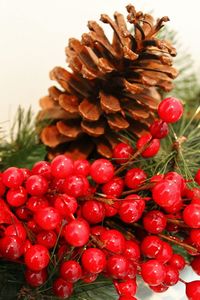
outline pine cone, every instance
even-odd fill
[[[107,157],[111,156],[112,148],[117,142],[117,136],[120,131],[127,130],[139,137],[146,130],[154,118],[154,114],[160,99],[157,90],[161,89],[168,92],[173,88],[172,81],[177,75],[177,71],[172,66],[172,57],[176,55],[176,51],[168,41],[156,38],[157,33],[163,26],[164,22],[168,21],[168,17],[164,17],[155,21],[151,15],[136,11],[133,5],[127,5],[128,22],[133,24],[133,32],[128,30],[123,15],[117,12],[114,15],[114,21],[106,14],[101,15],[101,21],[110,25],[113,30],[113,41],[109,41],[101,27],[94,21],[88,22],[89,33],[83,33],[81,41],[74,38],[70,38],[66,54],[70,72],[60,67],[55,67],[50,73],[50,78],[58,82],[62,88],[62,91],[54,86],[49,88],[49,95],[39,100],[42,109],[38,116],[38,120],[46,120],[50,123],[44,127],[41,133],[41,141],[49,147],[50,156],[62,152],[69,152],[78,157],[87,157],[96,146],[97,152]]]

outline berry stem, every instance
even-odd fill
[[[135,189],[129,190],[122,193],[123,196],[138,192],[138,191],[147,190],[153,188],[155,185],[155,183],[148,183],[146,184],[141,186]]]
[[[184,223],[183,221],[175,219],[167,218],[168,223],[174,224],[179,226],[180,227],[189,229],[189,226]]]

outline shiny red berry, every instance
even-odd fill
[[[200,229],[192,229],[190,232],[190,239],[192,243],[193,244],[197,247],[200,248]]]
[[[68,176],[72,174],[74,170],[74,164],[71,158],[68,157],[64,155],[58,155],[52,160],[51,165],[51,171],[53,176],[59,179],[64,179]]]
[[[68,282],[61,278],[57,278],[53,283],[53,293],[57,296],[61,298],[62,298],[66,299],[70,297],[73,291],[73,287],[72,283]]]
[[[85,177],[81,175],[69,175],[66,179],[63,186],[64,192],[68,194],[68,195],[76,198],[77,197],[82,197],[87,195],[89,188],[89,183],[86,177]]]
[[[0,239],[0,253],[4,259],[13,260],[15,260],[22,256],[23,252],[23,242],[19,237],[15,236],[4,236],[4,237]]]
[[[47,179],[50,179],[51,177],[51,166],[49,162],[45,161],[40,161],[35,163],[32,169],[32,174],[35,175],[41,175]]]
[[[159,237],[155,236],[146,236],[143,240],[141,244],[141,250],[144,255],[150,258],[155,258],[156,256],[162,248],[163,244],[163,242]]]
[[[200,205],[198,204],[190,204],[184,209],[183,214],[183,219],[184,221],[189,227],[198,229],[199,227],[200,229]]]
[[[162,293],[168,290],[169,287],[162,283],[161,284],[154,286],[149,285],[149,288],[153,291],[157,293]]]
[[[156,259],[164,264],[166,263],[172,258],[173,254],[173,250],[169,243],[163,241],[162,243],[162,247],[156,255],[155,257]]]
[[[87,220],[90,224],[96,224],[102,222],[105,216],[105,209],[103,203],[100,202],[95,200],[88,200],[87,202],[86,200],[82,206],[81,210],[83,218]]]
[[[95,248],[87,248],[83,253],[81,260],[84,269],[90,273],[100,273],[105,269],[106,265],[106,257],[103,251],[99,249]]]
[[[186,294],[188,298],[188,300],[196,300],[200,299],[200,280],[195,280],[197,281],[194,281],[186,283]]]
[[[28,269],[26,269],[25,273],[25,277],[26,281],[29,285],[33,287],[37,287],[43,284],[44,284],[47,279],[47,273],[46,269],[43,269],[39,271],[35,271]]]
[[[163,213],[157,210],[154,210],[147,212],[143,219],[143,224],[145,229],[150,233],[154,234],[158,234],[162,232],[165,228],[167,223],[167,219]]]
[[[125,143],[120,143],[116,145],[113,150],[113,157],[116,161],[118,164],[122,164],[128,161],[133,154],[134,152],[133,148],[129,145]]]
[[[29,177],[26,182],[26,188],[28,193],[33,196],[41,196],[45,194],[47,192],[48,188],[48,184],[47,180],[43,177],[39,175],[33,175]]]
[[[150,127],[150,132],[153,138],[160,139],[161,139],[167,136],[169,132],[169,128],[167,123],[161,120],[158,119],[154,121]]]
[[[81,159],[77,159],[79,160],[74,161],[74,173],[80,175],[85,176],[85,177],[89,175],[90,169],[90,164],[88,160]]]
[[[33,196],[29,198],[26,203],[26,207],[31,211],[34,213],[38,211],[39,209],[44,208],[49,206],[49,202],[48,201],[45,197],[41,196]]]
[[[42,229],[47,230],[52,230],[59,226],[61,222],[61,216],[59,212],[56,208],[52,207],[47,207],[43,208],[40,208],[35,214],[34,219],[36,222]]]
[[[97,279],[98,275],[99,274],[96,274],[92,273],[94,274],[89,273],[85,270],[83,268],[83,274],[82,278],[81,278],[83,282],[87,283],[91,283],[95,281]]]
[[[108,196],[112,196],[117,198],[120,197],[123,191],[124,187],[124,180],[119,177],[114,177],[108,182],[102,186],[102,190],[103,194],[107,195]]]
[[[119,255],[114,255],[110,257],[109,257],[107,261],[107,269],[108,273],[112,278],[117,279],[122,279],[126,278],[126,277],[128,273],[129,262],[125,256]]]
[[[11,189],[7,192],[6,199],[10,206],[17,207],[21,206],[21,205],[25,204],[25,203],[27,199],[27,192],[25,188],[21,186],[15,189]]]
[[[169,261],[168,264],[173,266],[179,270],[179,271],[183,270],[186,264],[184,257],[182,255],[174,253],[172,257]]]
[[[71,245],[75,247],[80,247],[86,245],[89,239],[90,231],[89,224],[83,219],[77,219],[72,221],[64,227],[64,236],[67,242]]]
[[[4,185],[9,188],[17,188],[22,185],[22,184],[24,180],[24,176],[22,170],[18,168],[14,167],[11,167],[9,168],[3,172],[2,176],[2,180]]]
[[[136,194],[137,195],[132,194],[127,197],[122,201],[119,209],[118,212],[119,215],[121,220],[126,223],[132,223],[138,221],[141,217],[144,211],[145,207],[145,201],[142,199]]]
[[[71,260],[69,260],[62,263],[60,269],[60,276],[65,280],[69,282],[74,283],[78,281],[81,278],[82,274],[82,270],[80,265],[77,261]]]
[[[50,258],[49,253],[47,248],[41,245],[37,244],[33,245],[27,250],[27,251],[24,256],[25,263],[28,268],[34,271],[39,271],[47,267],[49,263]]]
[[[144,147],[146,147],[145,148],[141,155],[146,158],[152,157],[156,155],[158,152],[160,148],[160,143],[159,139],[152,138],[152,135],[149,133],[147,133],[145,134],[139,138],[136,144],[136,146],[138,150]],[[144,146],[148,144],[148,146]]]
[[[165,267],[166,275],[164,280],[164,284],[168,286],[172,286],[176,284],[179,280],[179,273],[178,269],[171,265],[165,265]]]
[[[57,237],[58,238],[55,232],[51,230],[47,231],[40,231],[37,235],[36,237],[37,243],[44,246],[48,249],[50,249],[54,247],[57,241]]]
[[[3,184],[2,175],[0,172],[0,196],[3,196],[6,190],[6,186]]]
[[[142,262],[141,269],[141,273],[143,280],[147,283],[152,286],[155,286],[160,284],[163,283],[166,275],[166,271],[164,265],[157,260],[150,260],[143,263]]]
[[[127,258],[132,261],[138,261],[140,258],[140,248],[138,244],[134,241],[130,240],[126,240],[128,241],[125,241],[125,252],[124,250],[123,255]]]
[[[200,255],[197,256],[192,260],[191,265],[192,269],[194,270],[197,275],[200,275]]]
[[[112,252],[112,253],[121,254],[125,249],[125,239],[123,235],[120,231],[113,229],[105,231],[104,230],[101,234],[100,239],[104,245],[106,249]]]
[[[134,296],[136,292],[137,288],[136,280],[130,279],[126,279],[128,280],[125,280],[121,282],[114,281],[114,285],[118,294],[120,295],[127,296]]]
[[[76,211],[78,207],[78,205],[77,201],[75,197],[68,196],[67,194],[64,194],[57,196],[55,202],[54,201],[54,206],[59,212],[62,216],[66,217],[74,214]]]
[[[178,121],[181,117],[183,113],[183,106],[181,102],[181,101],[176,98],[172,97],[168,97],[170,98],[166,98],[159,104],[158,109],[158,114],[161,119],[167,123],[174,123]]]
[[[156,203],[162,207],[167,208],[168,208],[174,205],[180,201],[181,195],[180,190],[175,182],[174,182],[170,180],[162,180],[155,185],[152,190],[152,195],[153,199]]]
[[[6,229],[4,233],[7,236],[16,236],[22,240],[23,241],[27,240],[26,239],[26,231],[24,227],[21,223],[16,223],[18,224],[9,225]]]
[[[114,174],[114,168],[112,164],[109,160],[105,159],[101,158],[103,159],[98,159],[92,163],[90,171],[90,174],[92,178],[96,183],[103,184],[109,181],[113,178]]]
[[[142,169],[138,168],[133,168],[128,171],[127,172],[125,176],[125,184],[128,188],[133,189],[137,188],[138,187],[147,179],[147,175],[146,174]]]

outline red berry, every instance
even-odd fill
[[[60,269],[60,276],[65,280],[72,283],[76,282],[81,278],[82,274],[82,270],[80,265],[77,261],[71,260],[69,260],[62,263]]]
[[[170,180],[162,180],[155,185],[152,190],[152,195],[153,199],[156,203],[162,207],[167,208],[168,208],[174,205],[179,202],[181,197],[180,193],[180,189],[178,187],[176,183]]]
[[[48,249],[50,249],[54,247],[57,241],[57,236],[55,232],[50,230],[48,231],[41,231],[37,234],[36,239],[37,239],[37,243],[44,246]]]
[[[87,220],[90,224],[96,224],[102,222],[105,216],[105,211],[104,206],[101,202],[93,200],[88,200],[87,202],[86,200],[82,206],[81,210],[83,218]]]
[[[26,231],[21,223],[17,224],[9,225],[6,229],[4,233],[7,236],[16,236],[22,240],[20,241],[25,241],[26,239]]]
[[[145,201],[142,199],[136,194],[131,194],[123,200],[119,209],[118,212],[119,215],[121,220],[126,223],[132,223],[138,221],[141,217],[144,211],[145,207]]]
[[[105,217],[110,217],[115,216],[118,212],[120,205],[120,201],[113,199],[114,203],[109,205],[109,204],[104,203],[105,213]]]
[[[199,186],[200,184],[200,170],[199,168],[195,176],[195,180],[198,184]]]
[[[24,243],[23,246],[23,252],[26,253],[29,248],[30,250],[31,245],[32,245],[30,241],[30,240],[27,239]]]
[[[194,281],[191,282],[187,283],[186,284],[186,294],[188,298],[188,300],[196,300],[200,299],[200,281],[198,280]]]
[[[26,206],[30,211],[34,212],[34,213],[38,211],[39,209],[44,208],[49,206],[49,202],[48,201],[45,197],[41,196],[34,196],[30,197],[27,201]]]
[[[29,285],[33,287],[37,287],[43,284],[44,284],[47,279],[47,273],[46,269],[42,269],[42,270],[35,272],[37,271],[33,271],[29,269],[26,269],[25,273],[25,277],[26,281]]]
[[[88,223],[83,219],[77,219],[72,221],[64,227],[64,236],[67,242],[71,245],[75,247],[80,247],[86,245],[87,241],[88,243],[90,233],[90,229]]]
[[[150,182],[155,183],[157,183],[163,180],[164,179],[164,175],[162,174],[157,174],[155,175],[150,178]]]
[[[61,215],[65,217],[73,215],[76,211],[78,206],[77,200],[73,197],[67,195],[67,194],[64,194],[57,196],[55,201],[54,206],[59,212]]]
[[[65,298],[66,299],[70,297],[73,291],[73,287],[72,283],[68,282],[61,278],[57,278],[53,283],[53,291],[55,295],[61,298]]]
[[[200,248],[200,229],[192,229],[190,232],[190,239],[193,244],[197,247]]]
[[[87,283],[91,283],[95,281],[97,279],[98,275],[99,274],[96,274],[92,273],[94,274],[89,273],[85,270],[83,268],[83,277],[81,278],[83,282]]]
[[[52,230],[59,226],[61,222],[61,218],[60,214],[57,209],[56,209],[53,207],[46,207],[44,208],[40,208],[35,214],[34,218],[36,222],[42,229],[47,230]]]
[[[198,229],[199,227],[200,229],[200,205],[196,204],[190,204],[184,209],[183,214],[183,219],[184,221],[189,227]]]
[[[158,109],[158,114],[160,118],[164,121],[168,123],[174,123],[178,121],[181,117],[183,113],[183,106],[179,99],[172,97],[168,97],[170,98],[166,98],[159,104]]]
[[[163,242],[162,245],[162,247],[156,255],[155,257],[156,259],[164,264],[166,263],[172,258],[173,254],[173,250],[171,246],[166,242]]]
[[[122,282],[119,282],[115,281],[114,283],[116,290],[119,295],[128,296],[134,296],[136,292],[137,288],[136,280],[130,279],[128,279]]]
[[[168,286],[172,286],[176,284],[179,280],[179,273],[178,269],[171,265],[165,265],[166,276],[165,277],[164,284]]]
[[[35,244],[28,249],[24,256],[25,263],[29,269],[33,270],[34,271],[39,271],[45,268],[46,268],[49,263],[50,257],[49,258],[49,253],[46,247],[43,246],[38,244]]]
[[[25,182],[27,180],[30,175],[31,177],[31,173],[32,174],[30,170],[26,168],[21,168],[22,174],[23,172],[24,180]]]
[[[0,253],[4,259],[15,260],[22,256],[23,252],[23,242],[19,237],[15,236],[4,236],[4,237],[0,239]]]
[[[196,272],[197,275],[200,275],[200,255],[197,256],[192,260],[191,265],[192,269]]]
[[[162,232],[165,228],[167,223],[167,220],[164,214],[161,212],[157,210],[153,210],[149,212],[144,216],[143,221],[144,228],[149,232],[153,234],[158,234]]]
[[[21,186],[15,189],[11,189],[7,192],[6,199],[10,206],[17,207],[22,205],[25,204],[25,203],[27,199],[27,193],[25,189]]]
[[[3,196],[6,190],[6,187],[3,183],[2,175],[0,172],[0,196]]]
[[[127,296],[122,295],[124,296],[120,296],[118,300],[138,300],[134,297],[130,296],[125,295]]]
[[[45,194],[47,192],[48,188],[48,184],[47,180],[43,177],[39,175],[33,175],[29,177],[26,182],[26,188],[28,193],[33,196],[41,196]]]
[[[59,155],[53,159],[51,163],[51,171],[53,176],[59,179],[64,179],[68,176],[72,174],[74,170],[74,165],[72,159],[64,155]]]
[[[135,189],[141,185],[147,179],[147,175],[146,174],[142,169],[138,168],[133,168],[128,171],[127,172],[125,176],[125,183],[127,187],[131,189]]]
[[[149,143],[145,150],[143,151],[142,152],[142,156],[146,158],[155,156],[158,152],[160,148],[160,143],[159,139],[153,139],[151,134],[149,133],[147,133],[145,134],[139,138],[136,144],[136,146],[138,150],[142,148],[148,143]]]
[[[122,279],[126,278],[126,277],[128,273],[129,262],[125,256],[119,255],[114,255],[110,257],[109,257],[107,261],[107,269],[108,273],[112,278],[117,279]]]
[[[84,251],[81,259],[84,269],[90,273],[100,273],[105,269],[106,265],[106,257],[103,251],[99,249],[95,248],[89,248]]]
[[[173,266],[179,270],[180,272],[183,268],[184,269],[186,263],[184,257],[180,255],[175,253],[169,261],[168,264],[172,265]]]
[[[85,177],[81,175],[69,175],[66,179],[63,186],[64,192],[73,197],[82,197],[87,195],[89,188],[89,183],[86,177]]]
[[[104,227],[99,225],[98,225],[97,226],[91,227],[91,234],[96,236],[98,237],[104,232],[108,230]]]
[[[117,230],[113,229],[105,231],[104,230],[101,234],[100,239],[104,245],[106,249],[114,253],[119,254],[123,253],[123,252],[125,249],[125,239],[122,233]]]
[[[29,209],[24,206],[20,206],[22,207],[18,207],[15,211],[16,216],[20,219],[24,221],[29,221],[30,219],[31,217],[32,219],[32,213]]]
[[[165,122],[161,120],[158,119],[154,121],[150,127],[150,132],[153,138],[160,139],[161,139],[167,136],[169,132],[168,124]]]
[[[155,258],[156,256],[162,248],[163,244],[163,242],[159,237],[155,236],[146,236],[143,240],[141,244],[141,250],[144,255],[150,258]]]
[[[92,163],[90,171],[90,174],[93,180],[97,183],[102,184],[106,183],[112,179],[114,175],[114,168],[112,164],[109,160],[105,159],[101,158],[103,159],[98,159]]]
[[[23,184],[24,178],[22,170],[18,168],[14,167],[11,167],[9,168],[3,172],[2,176],[2,180],[4,185],[9,188],[17,188]]]
[[[156,286],[162,283],[163,283],[164,279],[165,279],[166,273],[164,265],[157,260],[150,260],[143,263],[142,262],[141,269],[141,275],[145,282],[152,286]]]
[[[40,161],[36,163],[35,163],[32,169],[32,174],[35,175],[41,175],[47,179],[50,179],[51,177],[51,166],[49,162],[45,161]]]
[[[133,154],[134,151],[132,147],[129,145],[125,143],[120,143],[116,145],[113,150],[113,158],[117,160],[115,161],[120,164],[122,164],[128,161]]]
[[[128,240],[126,241],[125,242],[125,250],[123,254],[125,257],[132,261],[138,261],[140,258],[140,249],[139,245],[134,241]]]
[[[74,173],[80,175],[85,176],[85,177],[89,175],[90,169],[90,163],[86,160],[83,159],[79,159],[75,161],[74,164]]]
[[[179,190],[180,189],[182,195],[186,187],[185,181],[183,177],[179,174],[175,172],[169,172],[165,175],[165,179],[170,180],[171,180],[178,185]]]
[[[169,286],[168,288],[165,284],[160,283],[162,284],[154,286],[149,285],[150,289],[155,292],[158,293],[162,293],[168,290]]]
[[[124,180],[119,177],[115,177],[108,182],[102,186],[102,191],[105,195],[115,197],[117,198],[120,197],[123,191],[124,187]]]

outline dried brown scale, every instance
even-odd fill
[[[133,5],[127,5],[128,16],[127,21],[133,25],[133,32],[128,30],[127,22],[122,14],[115,12],[113,20],[107,14],[102,14],[100,20],[110,26],[113,31],[113,38],[111,43],[100,26],[96,21],[88,21],[89,32],[83,34],[81,40],[71,38],[65,50],[70,71],[60,67],[55,67],[50,73],[50,78],[58,82],[62,89],[51,87],[48,96],[44,97],[40,102],[42,110],[38,117],[39,121],[49,118],[54,124],[44,127],[41,134],[41,141],[49,147],[49,151],[51,158],[56,153],[69,152],[69,148],[79,139],[89,138],[98,152],[106,157],[110,157],[113,144],[109,137],[115,132],[115,139],[120,130],[129,130],[138,137],[147,130],[154,118],[154,114],[161,98],[155,90],[162,89],[169,92],[173,87],[172,81],[177,75],[177,71],[172,66],[172,57],[176,55],[176,51],[169,41],[160,40],[155,36],[169,18],[164,17],[155,21],[151,15],[136,11]],[[84,157],[88,156],[90,152],[81,153],[78,142],[76,142],[77,151]],[[90,147],[90,151],[94,151],[94,147]],[[72,123],[67,121],[73,119]]]

